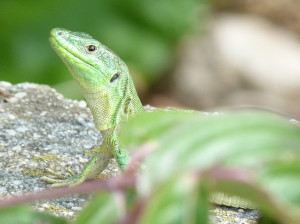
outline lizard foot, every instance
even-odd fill
[[[58,173],[50,169],[45,169],[47,170],[45,171],[55,178],[46,176],[42,176],[41,179],[42,180],[46,182],[51,184],[52,187],[54,187],[70,185],[70,186],[79,184],[83,182],[84,182],[85,179],[84,179],[79,176],[74,175],[74,174],[71,170],[67,169],[68,175],[66,175],[66,176],[58,174]]]

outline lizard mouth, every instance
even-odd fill
[[[71,53],[66,49],[64,45],[61,45],[59,41],[58,41],[56,37],[52,36],[50,36],[49,40],[51,44],[52,47],[58,55],[64,59],[67,58],[75,57],[75,58],[79,59],[79,58],[75,56],[75,55]]]
[[[80,63],[84,63],[90,68],[94,70],[96,70],[93,65],[94,64],[90,63],[88,58],[75,46],[67,41],[69,39],[65,35],[70,33],[66,29],[55,28],[51,30],[49,40],[52,47],[59,56],[64,60],[72,62],[73,64]]]

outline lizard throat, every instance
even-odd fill
[[[95,125],[97,129],[101,131],[110,129],[110,128],[114,127],[124,120],[124,117],[121,110],[120,109],[120,105],[123,104],[123,98],[118,101],[110,99],[109,94],[108,94],[103,91],[98,91],[96,92],[85,92],[84,95],[89,108],[92,114]]]

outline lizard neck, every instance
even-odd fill
[[[130,87],[126,89],[126,93],[121,97],[117,99],[113,95],[101,90],[90,92],[85,92],[84,95],[89,108],[90,108],[96,128],[101,131],[109,129],[116,126],[120,123],[124,122],[128,119],[145,110],[144,109],[136,92],[135,88]]]

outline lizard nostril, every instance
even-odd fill
[[[56,34],[61,35],[62,35],[62,32],[60,31]]]

